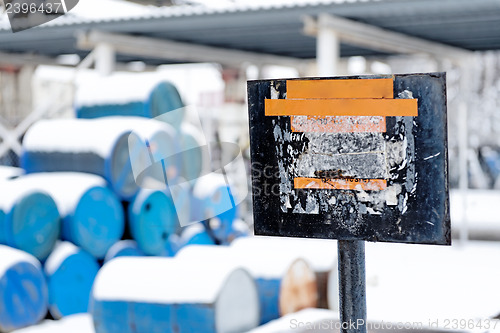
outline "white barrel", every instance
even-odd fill
[[[92,297],[92,311],[96,333],[107,332],[125,333],[140,332],[245,332],[257,326],[259,314],[258,298],[254,282],[248,273],[232,263],[212,261],[201,264],[169,258],[151,257],[140,258],[134,257],[122,257],[106,263],[98,274],[94,285]]]
[[[168,124],[152,119],[147,119],[140,117],[121,117],[117,116],[94,119],[69,119],[43,120],[36,123],[28,130],[24,138],[21,164],[27,173],[42,172],[69,171],[84,172],[99,175],[106,179],[115,193],[125,200],[130,200],[139,190],[139,183],[155,163],[151,162],[152,158],[159,159],[163,156],[175,156],[179,149],[175,137],[175,131]],[[180,173],[181,162],[170,158],[165,166],[170,176],[175,177]]]
[[[95,329],[94,329],[91,315],[87,313],[82,314],[76,314],[65,317],[59,320],[46,320],[39,324],[21,329],[11,332],[12,333],[81,333],[95,333]]]
[[[22,251],[11,248],[0,244],[0,331],[5,332],[35,324],[45,317],[47,310],[47,285],[39,261],[32,256]]]
[[[94,257],[69,242],[59,242],[47,260],[44,266],[44,271],[47,278],[49,297],[49,311],[53,317],[58,319],[70,315],[78,313],[84,313],[88,311],[88,306],[92,285],[99,269],[99,265]]]
[[[285,252],[273,252],[256,249],[249,251],[241,251],[235,248],[223,246],[201,246],[193,245],[185,247],[178,252],[176,258],[182,261],[198,263],[209,262],[231,262],[244,268],[250,273],[256,282],[259,294],[259,300],[261,308],[260,323],[262,324],[288,313],[294,312],[307,307],[315,307],[317,303],[317,289],[315,275],[305,260]]]
[[[49,173],[39,173],[26,175],[15,179],[10,182],[28,188],[36,190],[43,190],[50,194],[55,201],[62,218],[62,238],[72,242],[97,258],[102,259],[110,247],[122,237],[124,230],[124,214],[122,205],[118,198],[108,187],[104,179],[96,175],[72,172],[53,172]]]
[[[316,276],[318,288],[318,307],[339,310],[339,301],[337,251],[337,242],[333,240],[279,237],[255,236],[253,237],[242,237],[235,240],[231,243],[231,246],[240,250],[252,252],[255,248],[271,252],[282,251],[304,258],[310,265]]]

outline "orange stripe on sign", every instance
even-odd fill
[[[322,180],[324,179],[302,177],[294,178],[294,188],[299,189],[326,189],[349,190],[378,191],[383,190],[387,188],[387,181],[383,179],[330,179]]]
[[[386,132],[386,117],[374,116],[367,117],[361,116],[340,117],[328,116],[324,117],[306,116],[291,116],[291,126],[292,132],[315,132],[338,133],[361,132]]]
[[[418,116],[417,99],[265,99],[265,115],[268,116],[367,116]]]
[[[386,98],[393,99],[393,79],[353,79],[349,80],[286,80],[287,94],[287,99],[300,98]]]

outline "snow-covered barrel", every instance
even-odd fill
[[[111,246],[106,255],[103,262],[107,262],[115,258],[125,256],[143,256],[145,255],[138,245],[136,241],[127,239],[128,240],[121,240],[117,242],[112,246]]]
[[[172,198],[163,191],[157,190],[142,189],[128,207],[128,214],[130,230],[132,237],[136,240],[139,247],[146,255],[164,255],[167,251],[169,236],[175,233],[179,226],[176,209]]]
[[[105,264],[98,274],[93,288],[91,309],[97,333],[168,332],[192,332],[203,333],[207,332],[230,333],[245,332],[257,326],[259,321],[259,306],[255,283],[247,272],[231,263],[213,261],[201,263],[158,257],[135,258],[131,257],[121,257],[113,260]]]
[[[179,238],[179,248],[182,248],[186,246],[195,245],[215,245],[216,243],[214,237],[210,235],[205,227],[202,223],[196,223],[183,228],[181,234]]]
[[[167,192],[172,199],[174,203],[177,215],[178,224],[177,227],[177,232],[179,232],[181,227],[188,225],[191,221],[191,217],[192,195],[191,188],[188,182],[183,182],[183,180],[179,179],[180,183],[179,183],[174,186],[169,186]]]
[[[0,244],[0,331],[5,332],[35,324],[45,317],[47,310],[47,285],[39,261],[31,255],[19,250],[14,249]]]
[[[95,118],[109,116],[138,116],[152,118],[168,113],[166,119],[169,123],[177,128],[182,121],[184,115],[181,110],[184,106],[178,91],[174,85],[155,74],[142,74],[118,73],[107,77],[100,77],[94,80],[87,80],[78,87],[75,98],[75,104],[76,114],[78,118]]]
[[[104,179],[96,175],[72,172],[31,173],[11,181],[36,190],[43,189],[49,193],[56,202],[62,218],[62,238],[73,243],[99,259],[103,258],[110,247],[122,237],[124,230],[124,218],[123,207],[114,193],[108,188]]]
[[[151,160],[173,155],[178,151],[178,144],[175,138],[175,131],[168,124],[150,119],[138,117],[106,117],[97,119],[64,119],[39,121],[28,130],[24,138],[21,164],[27,173],[44,172],[69,171],[84,172],[99,175],[106,179],[115,193],[125,200],[131,200],[139,190],[138,182],[141,174],[153,164]],[[170,177],[179,175],[182,162],[169,158],[165,167]]]
[[[251,252],[257,249],[271,252],[280,251],[285,251],[289,253],[305,259],[310,265],[316,276],[318,288],[318,307],[339,310],[338,270],[337,261],[337,242],[332,240],[295,238],[283,237],[273,237],[257,236],[238,238],[232,242],[231,246],[239,250]]]
[[[4,244],[28,252],[41,260],[45,259],[53,248],[60,234],[61,220],[59,211],[55,202],[51,196],[45,191],[35,189],[29,184],[24,184],[16,180],[0,181],[0,244]]]
[[[22,168],[7,166],[0,166],[0,181],[3,180],[8,180],[14,178],[15,178],[24,174],[24,170]]]
[[[284,251],[273,252],[256,249],[249,251],[241,251],[233,247],[221,246],[199,246],[194,245],[185,247],[178,252],[176,256],[177,260],[198,264],[205,262],[231,262],[244,268],[250,273],[256,282],[259,295],[260,311],[260,325],[284,315],[305,308],[317,306],[317,287],[314,273],[306,262],[299,257],[291,255]]]
[[[192,221],[203,221],[216,218],[216,222],[208,225],[216,238],[222,243],[227,243],[229,236],[232,232],[232,225],[237,215],[237,208],[236,201],[233,190],[227,182],[222,174],[213,173],[204,176],[198,179],[193,191]]]
[[[84,313],[88,311],[88,304],[93,283],[99,269],[99,265],[94,257],[69,242],[61,242],[56,245],[54,250],[48,258],[44,266],[44,271],[47,278],[49,297],[49,310],[52,316],[57,319],[70,315],[78,313]]]
[[[188,123],[183,123],[180,128],[180,141],[182,152],[182,157],[184,164],[182,175],[184,179],[188,180],[191,184],[195,184],[197,179],[207,167],[208,159],[208,150],[209,148],[203,133],[194,126]]]

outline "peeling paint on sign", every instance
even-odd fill
[[[249,82],[249,106],[252,162],[254,167],[271,167],[275,172],[269,177],[259,170],[253,170],[254,206],[256,234],[348,239],[355,239],[442,244],[450,243],[447,185],[446,104],[444,73],[372,77],[290,80],[266,80]],[[342,108],[353,104],[354,109],[337,110],[326,107]],[[380,105],[390,106],[390,112],[379,109]],[[271,100],[290,101],[290,103],[270,103]],[[350,87],[356,86],[362,89],[353,93]],[[411,103],[398,103],[405,98]],[[264,191],[270,187],[278,191]],[[332,115],[338,113],[348,115],[342,116]]]

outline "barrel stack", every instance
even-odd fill
[[[272,251],[265,245],[214,246],[230,244],[234,238],[247,233],[247,225],[238,218],[237,199],[225,172],[211,173],[208,143],[200,131],[183,118],[186,108],[173,84],[150,74],[117,74],[80,86],[75,103],[76,119],[39,120],[24,134],[21,168],[0,167],[0,245],[0,297],[6,309],[0,311],[0,333],[35,324],[46,316],[57,319],[62,328],[80,313],[90,312],[97,333],[104,332],[245,332],[263,323],[300,309],[315,306],[323,293],[318,291],[319,276],[314,263],[296,251]],[[53,327],[44,323],[41,327]]]
[[[70,241],[83,249],[98,259],[102,259],[110,247],[122,237],[124,229],[124,215],[120,201],[112,191],[108,188],[104,179],[96,175],[73,172],[50,172],[46,173],[35,173],[22,176],[10,181],[11,185],[31,189],[35,191],[46,191],[56,203],[60,215],[62,219],[61,238]]]

